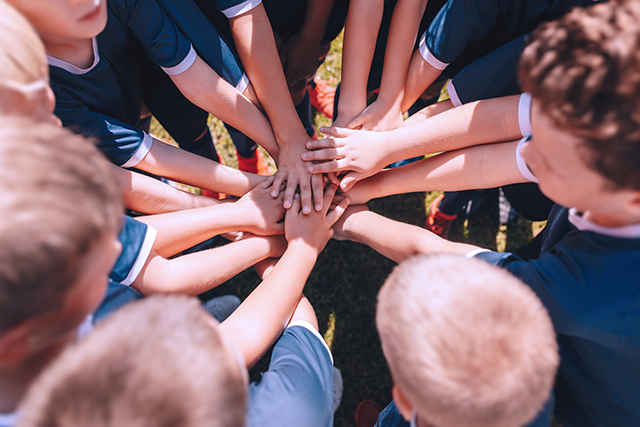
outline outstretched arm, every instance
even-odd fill
[[[235,338],[245,358],[247,366],[252,366],[270,346],[288,323],[302,295],[302,290],[319,254],[333,234],[331,227],[344,211],[349,201],[345,200],[331,212],[326,212],[337,187],[332,185],[326,190],[322,211],[304,215],[300,212],[301,206],[299,198],[295,198],[293,207],[286,213],[285,232],[289,245],[283,256],[266,278],[220,326],[228,330]]]
[[[247,12],[229,20],[236,47],[248,76],[271,124],[280,153],[276,157],[278,165],[278,172],[274,189],[274,198],[282,182],[287,181],[284,202],[285,209],[291,207],[294,194],[299,186],[302,199],[303,213],[309,213],[314,205],[317,211],[322,205],[322,182],[320,178],[311,176],[305,165],[300,159],[300,155],[305,149],[305,143],[310,139],[300,121],[290,96],[269,20],[262,3]]]
[[[519,105],[520,95],[474,102],[436,115],[413,125],[386,132],[370,132],[331,128],[322,130],[332,137],[321,140],[308,142],[307,147],[312,151],[302,154],[305,161],[320,161],[325,163],[310,164],[309,168],[312,173],[351,171],[342,181],[341,188],[346,192],[356,181],[377,173],[388,164],[415,156],[453,150],[480,144],[513,140],[523,135],[519,122]]]
[[[334,238],[341,240],[350,240],[369,246],[384,256],[399,263],[415,255],[420,254],[448,253],[465,255],[472,251],[481,248],[472,245],[448,241],[423,228],[389,219],[370,211],[364,206],[353,206],[348,208],[343,216],[334,227],[335,233]]]

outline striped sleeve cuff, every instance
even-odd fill
[[[258,6],[261,2],[261,0],[247,0],[239,4],[223,10],[221,12],[229,19],[236,17],[245,13],[249,11]]]
[[[521,150],[524,145],[529,139],[529,137],[525,137],[520,140],[517,146],[516,151],[516,160],[518,168],[522,175],[531,182],[538,183],[538,180],[529,168],[521,154]]]
[[[153,138],[148,134],[144,133],[144,136],[141,144],[136,151],[132,156],[126,163],[121,166],[124,168],[129,168],[134,167],[144,159],[151,149],[153,142]]]
[[[296,320],[289,323],[287,329],[292,327],[297,326],[303,327],[308,330],[318,338],[326,349],[328,353],[331,360],[332,364],[334,363],[333,357],[331,351],[323,337],[320,334],[316,328],[315,328],[309,323],[303,320]]]
[[[184,72],[193,65],[197,57],[196,52],[192,44],[188,53],[184,59],[177,65],[172,67],[162,67],[163,71],[168,75],[176,75],[180,74]]]
[[[523,137],[529,137],[532,133],[531,129],[530,114],[532,97],[530,93],[524,92],[520,97],[518,108],[518,120],[521,133]]]
[[[424,33],[420,42],[419,47],[420,53],[424,60],[436,69],[441,71],[445,69],[449,64],[441,61],[433,55],[426,45],[426,33]]]

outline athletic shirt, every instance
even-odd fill
[[[558,395],[559,422],[566,426],[626,427],[639,424],[640,416],[640,277],[638,267],[640,259],[640,224],[614,228],[603,227],[585,220],[576,210],[557,205],[552,209],[544,234],[540,258],[526,262],[513,254],[488,251],[476,251],[473,255],[506,269],[525,282],[534,290],[549,312],[557,333],[561,360],[559,375],[566,387],[564,398],[574,404],[561,407]],[[518,165],[526,178],[535,179],[519,156]],[[517,153],[525,142],[521,141]]]

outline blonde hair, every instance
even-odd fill
[[[0,0],[0,113],[11,113],[15,108],[16,101],[30,97],[32,92],[42,88],[48,81],[48,66],[46,61],[44,45],[34,29],[24,16],[4,0]]]
[[[184,296],[163,296],[157,295],[130,304],[117,312],[77,345],[66,350],[31,387],[22,407],[19,427],[89,426],[96,427],[176,427],[244,427],[246,389],[239,362],[224,351],[219,331],[208,322],[216,322],[201,308],[197,299]]]
[[[122,217],[122,205],[120,193],[109,163],[90,141],[67,130],[46,124],[38,124],[26,118],[14,117],[10,119],[0,117],[0,239],[0,333],[27,320],[58,308],[77,279],[78,263],[107,232],[116,233]]]
[[[424,421],[439,427],[517,427],[531,420],[549,397],[559,359],[553,326],[543,305],[529,288],[509,273],[482,261],[449,255],[426,256],[422,255],[410,259],[396,267],[379,292],[376,321],[385,356],[396,383]]]

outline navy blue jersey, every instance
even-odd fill
[[[123,215],[123,221],[122,228],[118,237],[122,247],[122,251],[110,275],[110,280],[123,285],[127,286],[134,282],[148,258],[158,232],[153,228],[128,216]]]
[[[63,124],[78,133],[95,138],[98,148],[115,164],[127,167],[135,166],[146,156],[152,145],[152,138],[136,127],[140,114],[140,93],[139,56],[142,50],[169,75],[179,74],[187,70],[196,59],[197,55],[192,43],[180,30],[167,11],[154,0],[109,0],[108,5],[108,20],[104,31],[93,40],[94,62],[88,69],[81,69],[53,57],[48,57],[51,76],[51,85],[56,96],[56,115],[61,118]],[[210,24],[196,42],[202,47],[204,60],[236,87],[243,78],[242,70],[226,44],[217,33],[212,33]],[[177,16],[178,23],[184,27],[187,20],[186,13],[192,13],[197,19],[201,12],[188,0],[164,0],[165,4],[178,3],[185,10]],[[197,26],[192,25],[188,33],[198,36]]]
[[[511,40],[532,30],[542,22],[556,19],[570,10],[573,6],[586,6],[594,4],[594,0],[448,0],[446,4],[442,7],[422,37],[420,44],[420,52],[427,62],[437,69],[442,70],[459,57],[471,43],[493,34],[497,45],[490,47],[490,51]]]

